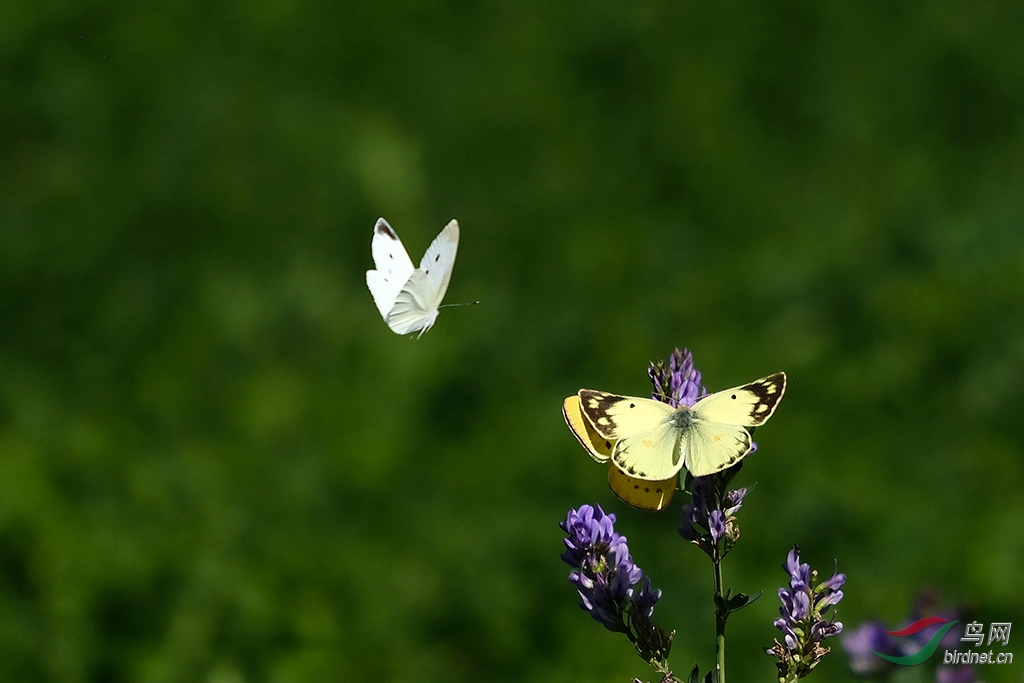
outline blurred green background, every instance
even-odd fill
[[[679,673],[713,663],[711,563],[675,534],[683,495],[658,516],[624,509],[562,423],[560,401],[581,387],[644,395],[647,362],[688,346],[711,391],[786,369],[789,392],[735,484],[757,486],[739,515],[744,537],[725,563],[726,585],[766,596],[730,621],[729,670],[738,681],[775,680],[769,657],[783,559],[794,542],[815,568],[849,575],[839,620],[901,622],[919,590],[934,589],[984,622],[1024,620],[1024,469],[1019,441],[1024,394],[1024,11],[1019,4],[782,2],[758,7],[683,2],[235,2],[121,3],[7,0],[0,9],[0,677],[7,682],[620,681],[655,678],[627,644],[582,613],[559,557],[565,511],[589,501],[616,513],[636,560],[664,591],[655,620],[678,631],[671,661]],[[449,218],[459,218],[463,237],[447,301],[482,301],[481,306],[447,310],[420,342],[391,334],[364,287],[374,220],[385,215],[416,260]],[[851,681],[839,643],[815,680]],[[1022,680],[1019,664],[982,671],[987,681]]]

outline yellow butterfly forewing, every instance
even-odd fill
[[[579,442],[595,461],[603,463],[608,461],[611,455],[613,444],[599,435],[584,416],[581,408],[579,396],[574,394],[564,400],[562,410],[565,422]]]
[[[614,464],[609,464],[608,482],[611,489],[623,502],[640,509],[655,511],[661,510],[669,504],[675,489],[676,477],[660,481],[646,481],[632,477],[620,471]],[[575,395],[564,399],[562,411],[567,425],[582,446],[595,461],[603,463],[609,461],[614,444],[599,435],[594,429],[582,412],[579,396]]]

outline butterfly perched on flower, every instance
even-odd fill
[[[570,429],[587,452],[598,462],[610,462],[617,472],[609,471],[609,484],[618,496],[635,507],[657,510],[667,505],[675,488],[676,477],[684,466],[694,476],[708,476],[736,464],[752,450],[753,442],[749,429],[763,425],[773,414],[785,391],[786,375],[780,372],[744,385],[702,397],[691,406],[685,404],[675,407],[657,400],[583,389],[563,401],[563,415]]]
[[[451,220],[434,239],[426,251],[418,268],[414,268],[412,261],[397,234],[384,218],[379,218],[375,226],[370,250],[377,270],[366,271],[367,286],[384,320],[393,332],[402,335],[418,332],[420,337],[434,325],[451,277],[459,241],[459,226],[456,220]]]

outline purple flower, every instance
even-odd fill
[[[568,579],[577,589],[583,609],[610,631],[625,633],[645,660],[649,662],[666,662],[671,645],[671,637],[651,621],[655,605],[661,596],[661,591],[652,587],[649,580],[631,558],[625,537],[614,531],[615,515],[606,513],[598,506],[583,505],[577,510],[570,510],[565,521],[559,524],[567,536],[564,540],[566,548],[560,558],[572,567]]]
[[[724,505],[726,506],[724,512],[726,516],[731,516],[740,509],[743,500],[748,493],[748,489],[745,487],[741,487],[740,489],[728,491],[724,498]]]
[[[878,652],[895,656],[900,654],[891,636],[886,633],[884,627],[878,622],[872,621],[848,632],[841,641],[849,659],[851,668],[857,675],[867,675],[877,673],[887,668],[890,663],[873,653]]]
[[[591,613],[592,617],[611,631],[626,632],[627,628],[623,618],[632,586],[640,581],[643,576],[642,571],[633,563],[626,544],[626,538],[614,531],[615,514],[607,514],[598,506],[583,505],[578,510],[570,510],[566,521],[559,526],[568,534],[564,541],[566,548],[560,558],[574,569],[569,574],[570,581],[577,587],[581,600],[581,607]]]
[[[708,526],[713,542],[717,544],[718,541],[725,537],[727,528],[725,515],[722,510],[716,509],[710,513],[708,520]]]
[[[746,487],[722,493],[728,479],[718,474],[691,479],[692,496],[690,501],[683,506],[681,513],[680,536],[700,547],[711,557],[717,550],[722,558],[728,552],[739,537],[739,529],[736,523],[735,513],[741,508],[742,502],[748,491]],[[724,539],[725,543],[721,547],[718,543]]]
[[[682,405],[691,406],[707,393],[701,383],[701,375],[694,367],[691,352],[687,349],[680,351],[677,347],[670,356],[667,364],[663,361],[654,362],[649,365],[648,374],[654,385],[652,398],[677,408]]]
[[[614,531],[615,514],[606,515],[599,505],[595,508],[589,505],[582,505],[579,510],[570,510],[565,522],[558,525],[569,534],[565,541],[566,549],[560,558],[571,566],[582,566],[590,554],[596,550],[608,551],[620,545],[625,545],[625,539]]]
[[[974,667],[969,665],[953,666],[941,665],[936,668],[936,683],[974,683],[977,679],[975,672]]]
[[[823,615],[843,598],[843,593],[840,589],[845,582],[845,575],[836,572],[830,578],[817,583],[817,572],[811,570],[808,564],[800,562],[799,548],[794,547],[789,554],[783,568],[790,576],[789,587],[778,590],[781,603],[780,616],[773,624],[783,632],[783,644],[776,640],[774,646],[766,651],[777,658],[780,680],[794,680],[806,676],[831,649],[820,644],[823,639],[838,635],[842,630],[842,624],[831,619],[826,621]]]
[[[633,593],[633,605],[637,612],[649,618],[653,615],[655,603],[660,599],[662,593],[660,589],[652,588],[648,577],[644,577],[642,585]]]

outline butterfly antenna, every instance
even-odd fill
[[[460,303],[444,304],[437,308],[450,307],[455,307],[472,305],[476,305],[481,302],[478,300],[473,302]]]

